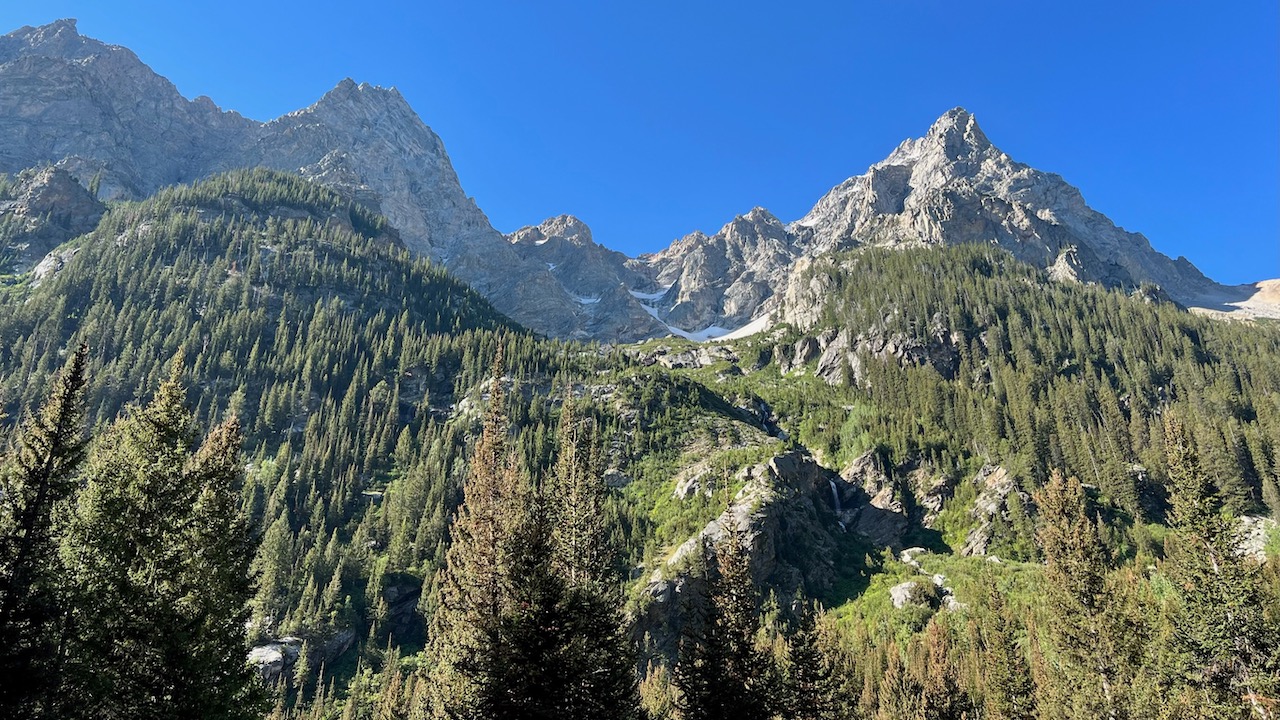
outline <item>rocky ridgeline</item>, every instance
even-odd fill
[[[804,313],[806,306],[784,301],[799,265],[828,251],[853,247],[995,243],[1060,280],[1130,288],[1153,282],[1178,303],[1256,313],[1280,304],[1263,302],[1262,286],[1222,287],[1204,277],[1185,259],[1172,260],[1153,250],[1143,236],[1122,230],[1085,204],[1080,192],[1059,177],[1015,162],[991,143],[968,112],[958,108],[943,114],[922,138],[905,141],[883,161],[832,189],[802,219],[787,224],[760,207],[732,220],[712,236],[695,231],[660,252],[631,259],[597,244],[582,222],[563,215],[504,237],[464,192],[443,145],[396,90],[344,80],[312,106],[264,123],[221,109],[208,98],[187,99],[128,50],[79,35],[74,19],[39,27],[24,27],[0,38],[0,173],[54,163],[87,184],[93,178],[102,198],[137,199],[163,187],[239,167],[263,166],[303,174],[385,214],[407,247],[444,265],[516,321],[549,336],[624,342],[673,334],[703,340],[726,335],[787,305],[787,313]]]

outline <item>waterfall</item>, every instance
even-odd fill
[[[831,479],[829,479],[829,483],[834,509],[839,514],[842,510],[842,505],[836,483]]]

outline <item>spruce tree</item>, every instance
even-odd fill
[[[731,527],[715,550],[718,575],[711,583],[705,619],[691,618],[685,621],[695,628],[683,640],[674,675],[675,685],[679,691],[678,706],[682,720],[751,720],[771,718],[780,703],[769,657],[755,646],[755,638],[760,625],[759,592],[751,576],[749,546],[746,531]]]
[[[961,720],[967,717],[967,698],[961,688],[954,662],[950,631],[938,615],[934,615],[927,626],[922,651],[923,657],[916,661],[912,670],[918,677],[920,690],[919,716],[933,720]]]
[[[61,591],[62,570],[57,551],[58,534],[64,529],[69,500],[76,487],[76,473],[84,456],[83,399],[88,348],[82,344],[69,358],[39,413],[25,420],[18,434],[16,450],[0,466],[0,679],[0,717],[37,717],[48,712],[49,693],[60,671],[56,659],[66,601]]]
[[[564,586],[564,646],[559,659],[566,671],[565,717],[577,719],[621,719],[636,716],[639,701],[634,652],[625,628],[615,548],[609,537],[606,522],[606,492],[599,461],[599,439],[593,422],[580,422],[575,412],[571,393],[566,394],[559,427],[559,454],[553,471],[544,487],[544,502],[551,525],[553,567]]]
[[[252,718],[265,710],[245,660],[247,607],[253,588],[246,575],[253,549],[238,511],[241,467],[239,425],[233,420],[214,430],[193,454],[197,428],[185,404],[177,358],[171,373],[148,406],[130,412],[104,435],[91,454],[86,467],[88,482],[62,547],[73,591],[68,650],[68,675],[61,714],[66,717],[188,718],[194,707],[206,718]]]
[[[1114,720],[1125,717],[1124,704],[1119,696],[1122,690],[1112,645],[1125,639],[1113,637],[1109,624],[1106,578],[1109,561],[1096,524],[1088,515],[1083,487],[1074,476],[1066,478],[1056,469],[1038,496],[1041,524],[1038,534],[1045,561],[1046,599],[1054,621],[1051,627],[1059,666],[1057,677],[1058,702],[1067,709],[1069,718],[1107,718]]]
[[[1017,626],[1011,617],[1006,601],[993,576],[986,577],[986,604],[981,633],[982,642],[981,661],[984,669],[983,682],[986,715],[991,720],[1032,720],[1035,716],[1034,688],[1030,666],[1015,634]]]
[[[522,493],[520,476],[513,456],[507,450],[508,425],[502,388],[502,350],[495,357],[490,402],[471,460],[463,490],[463,500],[450,528],[451,541],[442,574],[439,604],[433,616],[429,642],[431,711],[438,717],[464,719],[501,718],[514,701],[507,686],[512,658],[511,627],[511,592],[520,578],[514,574],[513,561],[521,558],[516,539],[527,494]],[[548,545],[536,536],[545,526],[532,534],[538,539],[539,552],[546,552]]]
[[[822,609],[815,603],[804,602],[801,607],[795,630],[787,638],[788,671],[786,678],[786,716],[795,720],[835,720],[837,716],[837,699],[838,687],[831,660],[823,650],[817,621]]]
[[[1184,654],[1181,672],[1195,693],[1187,696],[1203,702],[1202,711],[1211,716],[1272,718],[1280,707],[1280,631],[1274,616],[1268,618],[1263,609],[1278,601],[1265,593],[1259,579],[1259,568],[1236,552],[1232,518],[1224,513],[1223,502],[1215,484],[1201,468],[1197,454],[1179,420],[1168,417],[1165,428],[1165,448],[1171,488],[1173,534],[1167,544],[1167,558],[1164,567],[1181,601],[1174,618],[1175,642]]]

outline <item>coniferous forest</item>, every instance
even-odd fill
[[[1280,718],[1280,327],[1269,321],[1231,322],[1190,314],[1147,286],[1127,292],[1059,282],[992,246],[846,251],[818,258],[803,271],[821,291],[805,329],[785,322],[753,337],[702,346],[674,338],[618,347],[544,339],[510,322],[473,291],[407,250],[382,216],[292,174],[241,170],[110,207],[95,230],[64,245],[61,270],[0,278],[0,718],[363,718],[909,719]]]

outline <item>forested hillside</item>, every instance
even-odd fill
[[[611,348],[543,340],[513,325],[473,292],[404,249],[381,216],[289,174],[244,170],[111,207],[96,229],[58,248],[59,263],[0,285],[0,402],[8,451],[0,494],[0,623],[5,631],[4,669],[41,682],[6,683],[0,701],[18,717],[178,717],[198,706],[210,717],[1092,718],[1275,717],[1280,689],[1280,579],[1274,523],[1280,502],[1280,327],[1197,318],[1146,288],[1135,294],[1061,283],[991,247],[849,251],[813,259],[788,289],[782,324],[751,338],[706,346],[673,339]],[[1255,534],[1240,552],[1240,517]]]

